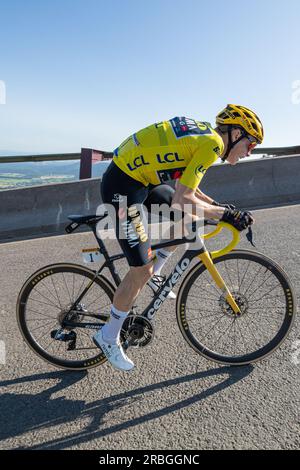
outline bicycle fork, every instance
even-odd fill
[[[212,260],[208,251],[204,251],[204,252],[198,255],[198,257],[202,262],[205,266],[208,271],[211,275],[217,286],[220,288],[224,295],[226,300],[231,307],[235,314],[237,315],[241,313],[241,311],[234,299],[232,295],[225,282],[219,273]]]

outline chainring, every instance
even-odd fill
[[[142,316],[138,315],[130,314],[124,321],[120,335],[122,343],[126,345],[132,347],[138,348],[147,346],[151,342],[153,338],[154,332],[154,328],[152,323],[146,318]]]

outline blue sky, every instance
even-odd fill
[[[266,135],[265,146],[300,145],[300,30],[299,26],[300,0],[254,0],[247,2],[234,0],[207,2],[203,0],[138,0],[0,0],[0,78],[6,85],[6,104],[0,104],[0,152],[12,151],[34,153],[79,152],[81,147],[91,147],[111,151],[129,134],[153,122],[181,115],[212,122],[217,112],[230,102],[252,107],[264,120]]]

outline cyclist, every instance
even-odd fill
[[[116,213],[116,235],[130,266],[130,270],[116,290],[111,308],[110,320],[94,335],[94,341],[102,350],[114,368],[129,371],[135,366],[125,353],[120,343],[120,333],[122,325],[141,289],[152,277],[152,284],[157,290],[162,279],[158,276],[164,264],[171,255],[173,250],[159,249],[154,258],[147,232],[147,221],[141,205],[144,204],[150,210],[152,204],[167,204],[172,207],[179,207],[183,211],[186,204],[201,207],[205,218],[215,218],[231,224],[240,231],[246,228],[254,222],[250,212],[242,212],[227,204],[218,203],[198,189],[199,185],[204,174],[219,157],[233,166],[241,159],[249,156],[256,145],[262,143],[264,135],[263,126],[257,115],[249,109],[239,105],[230,104],[216,116],[216,129],[208,123],[182,117],[176,117],[170,120],[154,124],[139,131],[128,138],[115,150],[113,159],[103,177],[101,185],[101,193],[103,202],[114,206]],[[177,179],[176,190],[166,184],[173,179]],[[127,204],[124,210],[124,200]]]

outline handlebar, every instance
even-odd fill
[[[218,258],[230,252],[239,244],[240,240],[240,231],[239,231],[231,225],[225,222],[219,222],[215,230],[212,231],[207,234],[203,235],[203,239],[206,240],[210,239],[216,236],[224,229],[225,229],[229,230],[232,234],[232,239],[229,244],[222,249],[211,252],[210,253],[212,259]]]

